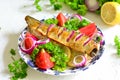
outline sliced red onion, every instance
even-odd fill
[[[81,33],[76,36],[75,41],[76,41],[81,38],[84,34]]]
[[[28,54],[30,54],[33,50],[35,47],[36,42],[33,40],[34,39],[30,37],[28,38],[31,38],[33,41],[33,43],[32,45],[29,49],[25,49],[24,44],[24,40],[20,43],[19,47],[21,50],[22,51]]]
[[[47,31],[47,35],[48,33],[49,32],[51,28],[55,26],[56,25],[52,24],[48,27]]]
[[[84,42],[83,46],[87,45],[92,39],[93,38],[89,38]]]
[[[78,18],[81,22],[82,18],[79,14],[75,14],[71,16],[71,18],[74,17]]]
[[[96,0],[85,0],[85,3],[89,11],[94,11],[98,9],[99,9],[100,5],[99,7],[99,2]]]
[[[76,14],[75,13],[74,17],[78,18],[81,22],[82,18],[80,15]]]
[[[100,46],[103,46],[105,43],[105,41],[103,40],[100,41]]]
[[[36,41],[36,44],[34,45],[40,45],[45,44],[51,41],[50,40],[48,37],[46,40],[40,40]]]
[[[68,30],[65,28],[60,28],[63,30],[60,32],[58,32],[58,38],[63,32],[64,31]]]
[[[61,33],[62,33],[64,28],[62,27],[58,27],[60,28],[58,32],[58,37],[59,37]]]
[[[96,33],[103,37],[103,35],[101,31],[99,31]]]
[[[86,62],[86,57],[82,55],[78,55],[74,57],[73,62],[74,63],[76,67],[81,67],[85,66]],[[76,59],[78,58],[82,58],[80,62],[77,62]]]
[[[24,40],[19,44],[19,48],[22,49],[20,50],[28,54],[30,54],[32,52],[36,45],[40,45],[48,43],[50,40],[50,39],[43,40],[39,40],[37,41],[30,37],[26,37],[29,38],[31,38],[33,42],[32,46],[28,49],[25,49],[24,44]]]
[[[69,41],[72,37],[74,35],[75,31],[72,31],[68,37],[67,40],[68,43]]]

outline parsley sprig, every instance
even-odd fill
[[[115,36],[114,41],[115,45],[117,49],[117,55],[119,55],[120,57],[120,37],[119,36]]]
[[[41,6],[39,4],[40,0],[34,0],[34,4],[37,10],[40,11],[42,10]]]
[[[88,25],[89,24],[91,23],[85,19],[82,19],[80,22],[80,20],[76,18],[73,18],[69,20],[65,23],[64,27],[65,27],[69,30],[76,30],[80,29],[80,28]]]
[[[54,18],[49,18],[44,21],[46,24],[56,24],[57,25],[58,24],[58,20]]]
[[[12,56],[11,57],[13,61],[12,63],[8,64],[8,68],[11,74],[12,72],[13,76],[9,79],[12,80],[17,80],[25,78],[27,75],[27,71],[28,65],[22,60],[24,59],[19,58],[21,59],[15,60],[14,56],[15,58],[16,52],[14,49],[11,49],[10,52]]]

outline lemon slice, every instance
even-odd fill
[[[120,23],[120,4],[116,2],[106,2],[106,4],[105,2],[101,8],[101,17],[103,21],[107,24],[111,25],[115,25]]]
[[[71,56],[71,52],[69,48],[65,46],[61,47],[65,50],[65,53],[67,56],[69,60]]]

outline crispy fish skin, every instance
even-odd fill
[[[28,25],[28,28],[32,34],[34,31],[40,34],[41,35],[42,33],[42,35],[47,37],[66,46],[67,46],[74,50],[79,51],[82,53],[89,54],[93,53],[91,52],[97,53],[98,49],[98,45],[94,40],[90,40],[87,45],[84,45],[85,42],[89,37],[85,35],[83,35],[80,39],[79,38],[76,42],[75,39],[78,34],[78,33],[75,32],[69,41],[67,41],[68,36],[70,35],[71,31],[66,31],[66,30],[61,33],[59,37],[58,35],[59,35],[58,33],[60,29],[61,31],[60,27],[55,26],[50,28],[49,30],[50,25],[45,24],[29,16],[26,16],[25,19]]]
[[[26,22],[27,23],[29,27],[28,27],[30,30],[31,31],[36,29],[36,26],[39,26],[40,22],[41,21],[37,20],[30,16],[26,16],[25,18]]]

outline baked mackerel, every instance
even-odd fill
[[[27,26],[29,31],[33,34],[40,39],[42,37],[46,37],[51,39],[52,40],[64,45],[65,46],[66,46],[72,49],[80,52],[81,53],[86,54],[97,53],[99,48],[99,44],[94,41],[93,39],[87,36],[82,33],[79,33],[75,31],[69,31],[64,28],[65,27],[60,27],[56,25],[51,25],[45,24],[45,23],[34,18],[30,16],[27,16],[25,17],[26,23],[29,25]]]

